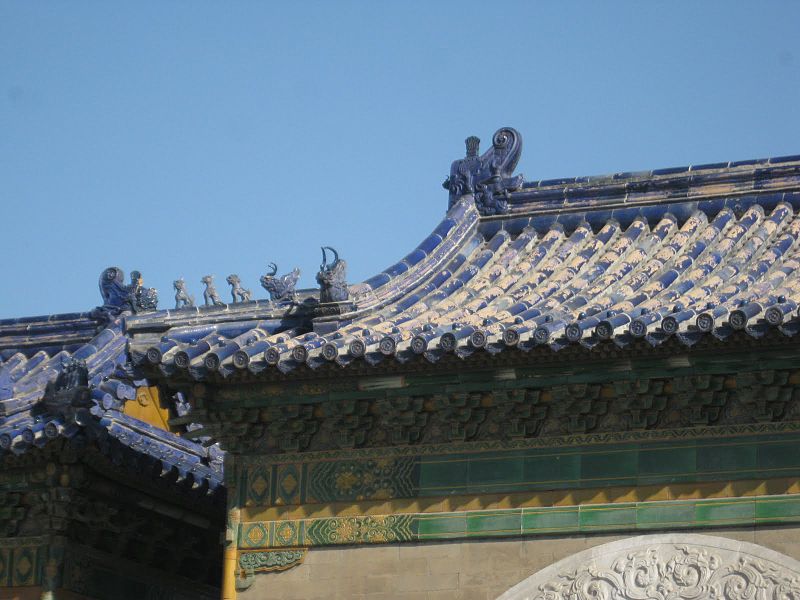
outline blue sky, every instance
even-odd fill
[[[257,280],[272,260],[285,272],[299,265],[304,286],[313,287],[322,244],[336,247],[349,264],[350,281],[361,281],[399,260],[434,228],[446,210],[447,192],[440,187],[452,160],[463,155],[463,138],[474,133],[487,145],[497,127],[509,125],[521,130],[525,148],[517,170],[531,180],[596,174],[800,153],[800,51],[796,44],[800,2],[303,2],[139,2],[135,3],[7,1],[0,3],[0,242],[4,257],[0,281],[0,317],[87,310],[101,302],[96,279],[107,265],[142,271],[147,285],[159,288],[162,308],[173,306],[172,280],[183,275],[195,296],[202,296],[201,276],[211,272],[227,298],[226,275],[236,272],[257,297],[266,297]]]

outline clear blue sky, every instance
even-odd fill
[[[463,138],[476,133],[487,144],[497,127],[511,125],[523,133],[525,146],[518,170],[530,179],[597,174],[800,153],[800,2],[373,2],[38,2],[6,0],[0,4],[0,233],[3,257],[0,275],[0,317],[87,310],[101,302],[96,279],[107,265],[143,271],[146,284],[159,288],[162,308],[173,306],[172,279],[183,275],[195,296],[201,297],[200,277],[211,272],[227,298],[226,274],[236,272],[257,297],[267,297],[257,282],[268,261],[277,261],[283,273],[296,265],[303,269],[302,285],[313,288],[322,244],[338,248],[355,283],[399,260],[435,227],[445,211],[448,193],[440,187],[453,159],[463,156]]]

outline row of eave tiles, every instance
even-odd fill
[[[707,334],[723,339],[739,329],[759,338],[770,326],[792,336],[800,297],[800,244],[800,219],[789,204],[781,203],[768,216],[760,205],[752,206],[738,218],[726,207],[710,220],[697,210],[682,226],[669,213],[651,227],[643,216],[635,220],[624,231],[616,220],[609,220],[595,233],[587,222],[568,234],[557,224],[541,236],[528,227],[515,237],[502,230],[486,241],[477,230],[445,268],[432,275],[424,285],[389,306],[326,335],[288,331],[272,334],[252,322],[243,324],[226,337],[218,331],[190,343],[168,334],[145,354],[150,361],[168,368],[186,369],[196,378],[205,377],[212,370],[227,376],[243,368],[256,373],[273,365],[285,373],[304,363],[314,368],[333,360],[343,366],[360,357],[373,364],[390,357],[402,362],[420,354],[433,363],[446,353],[454,353],[463,358],[477,351],[498,352],[511,346],[526,350],[546,344],[555,351],[573,343],[590,348],[608,339],[622,347],[641,337],[654,346],[673,336],[690,346]]]
[[[104,430],[103,434],[125,446],[135,455],[145,455],[159,462],[164,476],[169,477],[173,471],[179,479],[192,478],[195,487],[202,486],[213,490],[221,484],[221,465],[207,462],[209,451],[199,444],[185,440],[174,434],[161,431],[121,412],[125,402],[135,400],[136,389],[114,377],[127,360],[126,344],[128,340],[118,320],[89,341],[72,352],[64,350],[51,354],[43,350],[28,357],[21,352],[14,354],[0,366],[0,380],[3,384],[0,394],[0,451],[9,451],[18,454],[35,447],[40,447],[59,437],[70,438],[84,428],[80,425],[67,423],[57,416],[34,417],[31,411],[44,395],[48,383],[55,380],[68,358],[86,361],[93,404],[90,412],[96,419],[91,428],[95,432]]]

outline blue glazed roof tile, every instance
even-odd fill
[[[217,485],[219,468],[202,444],[136,424],[119,409],[136,394],[124,369],[141,368],[152,378],[211,379],[268,372],[288,374],[298,368],[426,360],[434,363],[451,353],[462,360],[479,352],[498,354],[508,350],[582,348],[591,353],[605,347],[657,346],[671,340],[689,347],[710,336],[731,344],[742,335],[758,338],[773,330],[790,337],[798,333],[800,296],[800,156],[713,164],[614,175],[529,182],[507,194],[508,214],[481,216],[471,195],[458,199],[435,230],[405,257],[358,287],[363,290],[337,313],[302,313],[302,305],[277,305],[267,300],[130,315],[104,325],[89,313],[0,321],[0,433],[0,444],[16,452],[53,435],[74,435],[72,425],[34,418],[32,411],[69,358],[86,360],[97,416],[113,438],[181,473]]]
[[[103,440],[116,439],[121,445],[114,451],[120,456],[127,452],[132,457],[144,455],[159,463],[182,470],[184,479],[191,476],[195,487],[214,491],[222,482],[221,456],[216,448],[212,449],[151,426],[122,412],[124,403],[136,399],[136,383],[125,373],[128,360],[127,345],[129,341],[121,318],[107,324],[83,315],[60,315],[0,321],[0,345],[7,357],[0,365],[0,452],[23,453],[59,438],[71,438],[80,434]],[[71,361],[82,361],[87,371],[91,403],[89,413],[94,416],[86,421],[37,410],[48,392],[48,386],[54,382]],[[15,351],[7,346],[19,342],[19,325],[25,325],[29,334],[23,345]],[[79,331],[83,344],[50,345],[59,338],[59,330],[63,340],[73,341],[77,339],[75,332]],[[102,441],[100,448],[109,448],[107,441]]]

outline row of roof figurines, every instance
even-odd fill
[[[130,284],[124,284],[124,272],[119,267],[108,267],[100,275],[99,285],[104,304],[102,309],[116,313],[125,310],[137,313],[157,310],[158,300],[157,289],[145,287],[141,273],[135,270],[131,272]],[[346,282],[346,262],[340,258],[335,249],[327,246],[321,248],[323,260],[315,279],[320,286],[318,303],[344,302],[349,299],[350,290]],[[270,262],[270,271],[260,277],[260,283],[270,296],[270,300],[278,304],[290,305],[297,302],[296,286],[300,275],[300,268],[295,268],[289,273],[277,276],[278,266]],[[179,278],[173,282],[176,309],[191,308],[196,306],[194,296],[189,293],[184,278]],[[252,301],[252,291],[244,288],[238,275],[233,273],[225,279],[231,288],[232,304]],[[216,289],[213,275],[205,275],[200,281],[206,286],[203,292],[204,306],[225,305]],[[328,250],[332,255],[333,261],[329,262]],[[307,298],[305,302],[317,302],[312,298]]]
[[[466,157],[452,162],[450,174],[442,186],[449,191],[450,209],[460,197],[471,194],[481,215],[508,213],[509,192],[520,188],[524,180],[522,175],[512,175],[522,152],[522,135],[512,127],[504,127],[494,132],[492,145],[483,155],[479,155],[480,138],[471,136],[466,139]],[[101,275],[99,284],[104,303],[102,309],[114,313],[129,309],[134,313],[157,310],[158,296],[156,289],[144,287],[140,271],[131,271],[131,284],[125,285],[123,271],[117,267],[108,267]],[[325,245],[322,249],[323,261],[315,278],[320,287],[319,303],[346,302],[350,297],[350,289],[346,282],[346,264],[331,247]],[[295,287],[301,271],[296,267],[288,274],[277,276],[277,265],[270,263],[271,272],[261,276],[260,283],[269,294],[271,301],[281,304],[295,304],[297,300]],[[225,279],[231,287],[232,303],[249,302],[252,298],[251,290],[244,288],[238,275],[233,273]],[[195,298],[188,292],[184,278],[174,280],[176,309],[195,307]],[[205,286],[203,296],[205,305],[224,305],[216,289],[212,275],[206,275],[200,280]],[[326,249],[332,253],[334,260],[329,263]]]

